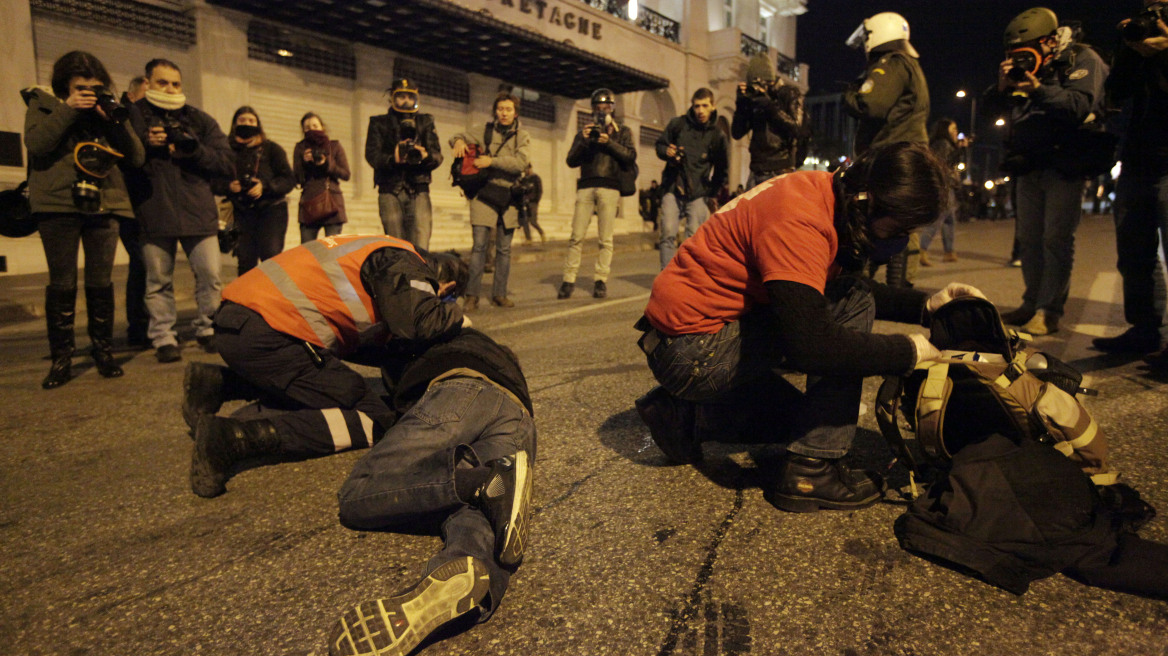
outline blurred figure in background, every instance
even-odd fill
[[[956,218],[958,207],[956,200],[956,189],[960,187],[961,183],[957,168],[967,142],[959,137],[957,126],[953,119],[943,118],[934,123],[930,136],[929,147],[951,174],[950,200],[947,211],[933,223],[920,229],[920,265],[931,266],[927,251],[938,229],[941,230],[945,262],[952,262],[957,260],[954,243]]]

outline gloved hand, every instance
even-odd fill
[[[915,365],[919,365],[921,362],[940,358],[942,354],[924,335],[918,334],[907,335],[913,343],[916,355]]]
[[[928,299],[926,306],[927,311],[931,314],[945,304],[957,298],[971,296],[983,299],[987,298],[980,290],[972,286],[962,283],[953,282],[948,284],[945,288],[938,292]]]

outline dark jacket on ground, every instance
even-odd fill
[[[580,167],[580,177],[577,182],[577,189],[594,188],[620,189],[619,174],[622,167],[626,168],[635,162],[636,154],[631,131],[628,127],[613,123],[607,127],[610,137],[608,143],[604,144],[589,140],[580,133],[576,134],[567,156],[567,165],[572,168]]]
[[[864,75],[844,92],[844,101],[848,112],[859,120],[853,151],[857,156],[872,148],[893,143],[904,142],[928,144],[927,123],[930,111],[930,103],[927,83],[919,62],[905,51],[905,41],[899,40],[874,48],[869,55],[869,63]]]
[[[118,125],[100,118],[95,112],[79,112],[46,90],[37,87],[21,91],[27,106],[25,122],[25,141],[29,156],[29,200],[32,213],[75,213],[79,211],[72,199],[72,187],[78,176],[73,155],[75,146],[82,141],[95,141],[122,153],[124,157],[99,184],[102,197],[100,213],[132,218],[133,214],[121,167],[133,168],[141,166],[144,160],[143,145],[128,124]]]
[[[731,137],[738,140],[749,134],[750,171],[757,175],[773,173],[799,168],[805,158],[810,136],[809,115],[805,110],[800,117],[791,115],[780,101],[770,95],[752,96],[739,93],[731,125]]]
[[[1116,106],[1130,100],[1129,114],[1130,120],[1120,152],[1124,173],[1160,177],[1168,173],[1168,72],[1168,51],[1146,58],[1129,47],[1120,46],[1105,84],[1110,99]]]
[[[714,110],[704,125],[697,121],[691,109],[684,115],[672,119],[655,143],[657,156],[666,163],[661,182],[662,193],[677,193],[677,186],[681,177],[681,168],[665,156],[670,144],[684,148],[684,190],[687,199],[709,198],[717,193],[727,179],[728,169],[728,158],[726,138],[716,127],[717,114]]]
[[[460,331],[463,320],[462,311],[456,303],[444,303],[436,295],[438,282],[432,269],[414,253],[405,249],[389,247],[373,251],[361,265],[360,273],[362,284],[373,300],[377,318],[386,325],[390,338],[387,345],[400,352],[409,353],[420,352],[434,343],[449,339]]]
[[[212,236],[218,234],[218,212],[210,184],[211,180],[232,175],[234,156],[223,133],[214,119],[204,112],[188,104],[176,111],[160,110],[144,98],[131,105],[130,118],[134,131],[144,145],[148,143],[146,136],[149,127],[168,115],[180,121],[198,141],[198,146],[190,156],[173,156],[167,147],[145,147],[146,159],[143,168],[127,172],[127,183],[135,213],[141,224],[143,237]]]
[[[374,183],[381,193],[394,193],[404,187],[420,192],[428,192],[432,171],[442,163],[443,157],[439,140],[432,115],[424,113],[404,114],[391,110],[386,114],[370,117],[365,148],[365,159],[374,170]],[[417,165],[395,162],[395,152],[400,141],[400,121],[404,118],[411,118],[416,122],[417,134],[416,140],[427,152],[427,156]]]
[[[292,165],[295,181],[302,188],[301,199],[310,198],[322,192],[327,184],[332,197],[334,207],[338,209],[338,213],[333,217],[325,220],[315,225],[332,225],[345,223],[347,219],[343,197],[339,184],[340,180],[349,181],[351,174],[345,151],[339,141],[330,140],[327,147],[327,157],[325,162],[319,165],[314,162],[305,162],[303,156],[306,149],[313,146],[305,140],[301,140],[294,148]],[[303,217],[298,215],[298,220],[303,224]]]
[[[229,197],[233,202],[242,203],[246,206],[258,210],[285,202],[285,197],[295,186],[296,182],[284,148],[264,137],[258,146],[250,147],[232,139],[230,144],[235,156],[233,173],[230,177],[216,179],[212,184],[212,189],[216,195]],[[240,194],[231,194],[229,186],[232,181],[240,179],[245,174],[259,180],[262,185],[262,193],[258,199],[253,199],[244,192]]]

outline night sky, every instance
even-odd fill
[[[1045,6],[1055,11],[1061,22],[1076,20],[1081,22],[1085,32],[1085,41],[1096,47],[1108,62],[1117,41],[1116,23],[1142,8],[1142,0],[1052,0],[1040,5],[1017,0],[887,0],[879,3],[869,0],[809,0],[807,13],[798,18],[796,59],[810,65],[811,92],[838,92],[865,69],[865,59],[861,52],[847,47],[844,42],[864,18],[883,11],[894,11],[904,16],[910,25],[911,41],[922,57],[920,61],[929,84],[933,118],[948,116],[957,120],[961,130],[968,131],[970,115],[968,100],[957,100],[954,95],[958,89],[982,91],[996,80],[996,68],[1004,56],[1002,37],[1006,24],[1015,16],[1031,6]],[[984,116],[979,112],[978,121],[981,135],[995,117]]]

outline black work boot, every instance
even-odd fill
[[[702,460],[701,444],[696,434],[695,425],[695,408],[694,403],[677,398],[661,386],[657,386],[648,393],[634,401],[638,414],[649,428],[651,437],[660,450],[666,455],[667,459],[676,464],[691,464]]]
[[[120,377],[125,373],[112,356],[112,346],[114,311],[114,291],[112,284],[105,287],[85,287],[85,291],[88,317],[88,332],[91,342],[91,354],[101,377],[110,378]]]
[[[820,509],[851,510],[863,508],[871,505],[879,499],[883,488],[883,481],[878,475],[868,472],[850,469],[841,459],[823,459],[789,453],[780,469],[777,483],[764,493],[767,500],[780,509],[792,512],[814,512]]]
[[[575,284],[571,282],[562,282],[562,283],[557,292],[557,299],[565,299],[570,298],[574,290]]]
[[[47,331],[52,361],[50,372],[42,381],[42,389],[55,389],[71,380],[71,360],[75,346],[74,331],[76,288],[62,289],[47,286],[45,305]]]
[[[245,459],[278,453],[282,445],[272,420],[263,419],[244,421],[210,415],[199,417],[195,432],[195,441],[191,457],[190,480],[192,490],[196,495],[206,498],[218,496],[226,491],[225,485],[234,464]]]
[[[1132,353],[1139,354],[1152,353],[1160,350],[1162,341],[1158,326],[1132,326],[1122,334],[1112,337],[1100,337],[1092,340],[1093,347],[1098,350],[1113,353]]]
[[[231,369],[220,365],[197,362],[189,362],[184,373],[182,414],[193,435],[200,416],[217,414],[224,402],[234,400],[253,400],[259,397],[259,389]]]

